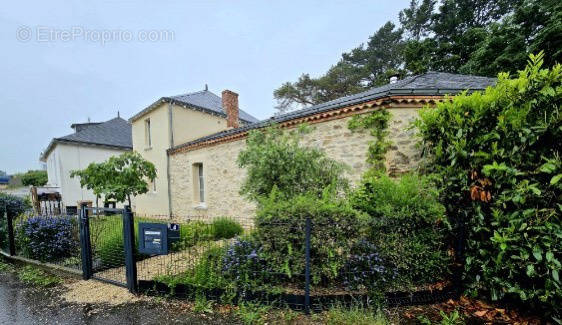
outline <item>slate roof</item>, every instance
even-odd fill
[[[284,114],[272,117],[272,118],[241,127],[220,132],[191,141],[177,146],[168,150],[170,151],[195,144],[224,137],[254,129],[265,127],[273,123],[280,123],[295,119],[328,111],[339,108],[358,104],[393,95],[420,95],[435,96],[454,95],[466,90],[471,91],[483,90],[487,87],[495,84],[496,80],[495,78],[439,72],[428,72],[421,75],[408,77],[395,83],[391,83],[356,94],[339,98],[334,100]]]
[[[92,125],[80,131],[61,137],[53,139],[40,158],[44,160],[57,143],[63,143],[93,145],[122,149],[128,149],[132,150],[132,128],[129,122],[119,117],[117,117],[107,121],[96,125]]]
[[[222,101],[221,97],[207,90],[203,90],[201,91],[173,96],[163,97],[131,118],[130,121],[134,121],[158,106],[159,103],[166,102],[174,103],[182,105],[186,105],[194,109],[223,117],[226,117],[226,113],[222,106]],[[259,122],[257,119],[244,111],[240,109],[239,112],[239,119],[244,122],[249,123]]]

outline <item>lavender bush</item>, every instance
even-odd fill
[[[46,262],[50,262],[65,258],[72,256],[78,246],[76,241],[73,236],[73,224],[71,218],[59,217],[54,218],[36,217],[32,217],[21,222],[18,226],[17,233],[19,245],[23,252],[24,256]]]
[[[359,240],[353,247],[350,255],[342,271],[344,285],[350,290],[370,288],[384,288],[395,275],[395,271],[387,265],[379,253],[377,247],[373,244],[365,240]]]
[[[258,285],[266,281],[269,272],[265,260],[259,255],[262,255],[262,247],[257,243],[248,239],[238,239],[228,247],[223,257],[222,266],[223,275],[237,284],[246,287]]]

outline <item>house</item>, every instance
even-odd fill
[[[0,176],[0,189],[6,189],[8,186],[10,182],[10,176],[6,176],[8,175],[4,176]]]
[[[163,97],[153,103],[129,119],[132,125],[133,149],[155,165],[157,172],[157,177],[150,185],[150,189],[148,193],[136,197],[133,208],[137,215],[157,215],[170,216],[169,161],[168,150],[179,144],[184,143],[218,132],[248,125],[258,120],[238,108],[238,94],[228,90],[223,91],[220,97],[206,88],[204,90],[175,96]]]
[[[359,93],[300,110],[277,116],[257,123],[237,108],[237,95],[225,90],[222,95],[224,113],[219,114],[189,102],[189,96],[163,98],[133,118],[133,147],[150,160],[158,163],[159,177],[153,193],[145,195],[143,203],[137,205],[137,210],[149,214],[163,214],[178,218],[210,218],[225,216],[236,218],[243,224],[251,225],[256,206],[238,194],[246,173],[236,163],[239,152],[244,149],[246,137],[249,131],[264,128],[274,122],[284,128],[292,128],[304,123],[310,124],[313,130],[302,139],[302,144],[322,148],[328,156],[344,163],[351,167],[347,177],[355,183],[368,168],[366,161],[368,144],[374,138],[366,132],[351,132],[346,125],[354,115],[367,113],[377,109],[387,109],[391,114],[388,137],[392,145],[386,156],[386,167],[392,173],[397,174],[415,169],[421,157],[416,144],[415,131],[409,128],[409,123],[416,118],[418,109],[426,105],[433,105],[446,99],[446,95],[454,95],[466,90],[471,91],[482,90],[496,82],[493,78],[435,72],[430,72],[421,75],[410,77]],[[248,123],[235,124],[237,114]],[[182,119],[178,118],[180,111],[187,115]],[[163,154],[162,148],[168,148]],[[151,202],[158,203],[150,207]]]
[[[228,216],[238,219],[242,224],[251,225],[256,206],[239,195],[245,172],[236,164],[238,153],[245,148],[245,140],[249,131],[265,127],[273,122],[285,128],[293,128],[303,123],[309,123],[314,130],[303,137],[302,144],[322,148],[328,156],[351,166],[347,177],[355,184],[368,168],[366,161],[368,144],[374,138],[367,132],[351,132],[348,128],[348,122],[354,115],[367,113],[376,109],[387,109],[391,115],[388,140],[393,143],[386,155],[386,166],[388,171],[394,174],[402,173],[416,168],[421,158],[414,131],[408,127],[417,116],[417,111],[422,107],[446,100],[445,95],[453,95],[466,90],[482,90],[495,83],[495,79],[482,77],[434,72],[430,72],[425,74],[411,77],[353,95],[278,116],[268,120],[224,131],[173,146],[168,152],[170,168],[170,198],[172,215],[179,218],[191,217],[212,218],[219,216]]]
[[[79,178],[70,178],[71,171],[84,169],[91,163],[97,163],[105,161],[112,156],[119,155],[132,149],[131,124],[118,116],[105,122],[93,123],[78,123],[70,125],[74,133],[61,137],[53,139],[39,159],[47,164],[48,181],[45,187],[55,190],[60,193],[64,207],[77,207],[77,202],[87,200],[94,202],[96,198],[90,190],[84,189],[80,186]]]

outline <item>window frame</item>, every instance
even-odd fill
[[[199,162],[193,164],[192,169],[193,175],[193,184],[194,182],[193,191],[194,191],[193,196],[194,203],[200,206],[204,206],[206,201],[205,175],[203,163]]]
[[[151,148],[152,146],[151,127],[151,120],[152,119],[148,118],[144,120],[145,130],[145,147],[147,148]]]

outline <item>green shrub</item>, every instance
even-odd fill
[[[90,218],[90,229],[92,249],[94,253],[94,258],[98,257],[103,267],[117,267],[125,264],[124,242],[123,233],[123,224],[121,215],[111,215],[107,216],[98,216]],[[134,252],[138,259],[146,256],[138,253],[138,224],[140,220],[135,219],[134,224],[134,233],[135,239]]]
[[[441,279],[448,269],[450,262],[445,241],[446,230],[444,217],[445,209],[439,202],[437,192],[427,178],[411,174],[404,175],[399,180],[394,180],[385,175],[370,174],[365,177],[350,199],[354,208],[364,212],[369,216],[365,221],[365,228],[368,241],[372,243],[387,267],[392,268],[395,275],[392,285],[413,285],[433,282]]]
[[[255,288],[260,287],[265,283],[270,283],[274,282],[275,274],[268,266],[262,250],[261,244],[257,242],[254,238],[247,236],[242,238],[238,238],[227,247],[222,262],[222,268],[223,276],[229,280],[233,285],[239,289]]]
[[[200,221],[192,221],[188,223],[180,225],[180,240],[172,244],[171,251],[179,251],[193,246],[198,243],[213,240],[214,236],[213,231],[210,225]]]
[[[43,170],[29,170],[29,171],[21,175],[21,180],[23,185],[26,186],[42,186],[46,184],[48,180],[48,178],[47,171]]]
[[[312,225],[311,240],[311,257],[312,261],[311,276],[315,284],[330,282],[337,278],[339,271],[346,261],[346,256],[359,232],[358,213],[342,200],[337,199],[332,195],[323,195],[320,199],[315,194],[298,196],[288,199],[279,199],[275,189],[269,197],[261,200],[255,221],[255,230],[253,234],[262,247],[261,255],[268,263],[274,272],[279,272],[290,278],[304,274],[305,258],[305,222],[307,217],[311,218]]]
[[[466,263],[464,276],[473,293],[485,294],[494,300],[506,297],[525,303],[525,309],[542,310],[560,319],[562,311],[562,283],[559,278],[562,267],[562,148],[562,66],[558,64],[550,69],[542,69],[543,53],[530,58],[529,65],[512,80],[508,74],[500,74],[496,85],[481,93],[463,94],[420,112],[420,118],[416,123],[429,155],[428,170],[438,174],[442,189],[442,199],[450,216],[466,224]]]
[[[76,255],[79,251],[79,240],[74,231],[77,225],[72,218],[64,217],[30,217],[17,223],[15,231],[16,240],[19,248],[25,257],[46,262],[53,262]]]
[[[335,160],[328,158],[324,152],[318,149],[300,146],[299,141],[304,134],[308,132],[308,128],[302,128],[292,131],[284,131],[277,127],[270,127],[266,129],[250,131],[245,149],[239,153],[238,160],[239,167],[247,169],[247,175],[240,192],[250,199],[256,201],[263,197],[267,197],[276,186],[279,196],[289,197],[307,194],[321,196],[325,188],[330,187],[340,190],[347,188],[348,182],[343,176],[345,166]]]
[[[194,267],[180,274],[174,275],[165,275],[157,277],[156,280],[160,281],[173,288],[178,284],[187,284],[203,289],[226,288],[229,286],[229,282],[225,280],[222,274],[222,262],[225,252],[225,248],[217,245],[213,245],[202,253]]]
[[[108,233],[103,236],[103,240],[98,244],[97,249],[96,255],[101,261],[104,267],[116,267],[121,266],[125,264],[124,243],[122,230],[120,231],[113,231]]]
[[[211,225],[213,236],[215,240],[224,239],[229,239],[241,234],[242,234],[243,230],[242,226],[237,222],[229,218],[223,217],[214,220]]]

